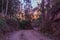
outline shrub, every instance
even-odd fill
[[[20,29],[24,29],[24,28],[27,23],[27,21],[25,20],[21,21],[19,21],[20,28],[19,26]]]
[[[9,27],[11,31],[16,30],[18,30],[19,25],[18,21],[17,21],[13,19],[6,19],[6,23]]]
[[[7,25],[5,21],[5,19],[1,18],[0,19],[0,30],[4,30],[2,29],[8,26]]]

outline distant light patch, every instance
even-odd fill
[[[38,6],[37,4],[38,3],[36,2],[41,3],[41,0],[31,0],[31,6],[34,8]],[[20,0],[24,7],[24,4],[25,6],[24,0]]]
[[[32,0],[31,0],[31,4],[33,8],[37,7],[37,5],[36,1]]]

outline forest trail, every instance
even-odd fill
[[[37,32],[33,30],[19,30],[21,31],[17,31],[12,33],[7,36],[5,36],[4,40],[51,40],[51,39]]]

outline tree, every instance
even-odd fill
[[[11,0],[13,1],[9,0],[8,11],[8,15],[12,15],[11,16],[15,13],[19,12],[20,8],[20,1],[18,0]]]
[[[6,11],[5,15],[7,16],[8,8],[8,0],[6,0],[7,4],[6,2]]]
[[[52,6],[52,8],[48,7],[50,8],[46,7],[48,8],[47,13],[48,15],[46,16],[50,18],[46,21],[50,22],[48,23],[49,25],[50,26],[54,20],[55,16],[59,14],[58,13],[60,10],[60,1],[58,0],[57,1],[53,0],[53,4],[51,4]],[[49,4],[48,3],[48,5],[49,5]]]
[[[24,6],[25,11],[26,19],[30,21],[30,17],[29,12],[30,14],[30,9],[32,8],[31,4],[31,0],[25,0],[23,1],[27,4]]]
[[[9,0],[0,0],[0,12],[2,12],[3,10],[4,14],[5,14],[7,15],[5,16],[10,15],[12,14],[13,16],[13,14],[18,12],[19,10],[20,5],[20,1],[18,0],[11,0],[13,1]]]
[[[44,32],[44,33],[48,33],[47,35],[54,36],[55,38],[60,38],[60,30],[59,29],[60,29],[60,0],[52,0],[52,3],[50,3],[51,0],[50,1],[48,0],[47,2],[49,3],[46,5],[47,11],[46,15],[44,17],[46,16],[46,21],[43,21],[48,23],[41,24],[43,25],[43,28],[41,28],[42,32]],[[49,6],[52,5],[52,7]],[[42,14],[42,17],[44,14]],[[44,24],[46,24],[45,26]],[[43,8],[43,5],[42,8]],[[43,4],[43,2],[42,3]],[[46,9],[45,9],[46,10]],[[43,11],[43,10],[42,11]],[[45,12],[44,12],[45,13]],[[46,15],[47,15],[47,16]],[[43,23],[43,22],[42,22]],[[57,37],[56,37],[57,36]]]
[[[43,28],[44,27],[45,17],[45,13],[44,4],[44,0],[42,0],[41,6],[42,10],[41,9],[42,16],[42,20],[41,18],[42,22],[40,23],[41,25],[39,26]]]

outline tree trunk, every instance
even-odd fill
[[[5,2],[2,0],[2,16],[4,16],[3,4]]]
[[[46,16],[47,14],[46,19],[46,27],[48,27],[51,22],[49,22],[49,18],[50,14],[49,16],[50,12],[50,0],[47,0],[48,3],[46,9],[47,7],[47,12]]]
[[[8,0],[5,1],[7,1],[6,6],[6,11],[5,16],[7,16],[8,8]]]
[[[45,14],[44,7],[44,0],[42,0],[42,6],[41,4],[42,10],[42,20],[41,27],[45,27],[44,26],[45,15],[44,12]]]

